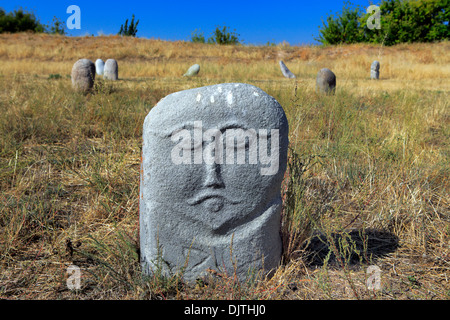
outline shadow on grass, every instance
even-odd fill
[[[317,234],[306,244],[303,251],[305,260],[310,267],[320,267],[326,264],[339,267],[344,263],[348,266],[355,266],[361,264],[373,264],[379,259],[390,253],[395,252],[399,245],[399,241],[398,237],[389,232],[370,229],[358,229],[347,232],[337,233],[333,233],[329,235],[323,234]]]

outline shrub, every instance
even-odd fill
[[[125,24],[125,25],[122,24],[119,32],[118,35],[127,36],[131,36],[136,37],[137,31],[137,27],[139,23],[139,19],[135,24],[134,19],[135,21],[135,16],[133,13],[132,18],[130,25],[128,27],[128,19],[126,19]]]
[[[205,40],[204,33],[199,30],[195,29],[191,34],[191,42],[198,43],[205,43]]]
[[[222,29],[219,25],[215,30],[212,35],[208,40],[208,43],[212,43],[224,45],[230,44],[232,45],[239,44],[239,38],[237,37],[241,36],[233,31],[234,32],[229,32],[228,27],[224,26]]]
[[[64,35],[66,34],[66,30],[64,22],[63,22],[55,16],[53,19],[53,25],[45,32],[52,34],[57,34]]]

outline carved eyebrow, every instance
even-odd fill
[[[187,123],[177,126],[175,126],[171,129],[165,129],[159,130],[149,129],[147,132],[153,135],[155,135],[164,138],[169,138],[175,133],[185,129],[186,130],[193,130],[194,126],[193,124]]]
[[[230,122],[226,123],[218,129],[221,131],[229,129],[239,129],[248,130],[247,126],[246,125],[235,122]]]
[[[182,130],[193,130],[194,128],[194,123],[193,121],[191,122],[185,123],[174,127],[170,129],[162,130],[151,130],[153,129],[148,130],[149,133],[164,138],[169,138],[174,134]],[[208,129],[217,129],[222,132],[222,131],[230,129],[239,129],[248,130],[247,126],[244,124],[236,122],[232,121],[234,122],[227,122],[214,128],[205,128]]]

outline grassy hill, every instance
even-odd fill
[[[0,250],[0,297],[28,299],[228,299],[449,299],[450,293],[449,137],[450,43],[400,45],[391,47],[364,45],[322,47],[266,47],[224,46],[120,37],[85,37],[75,38],[42,34],[0,34],[0,41]],[[161,98],[175,91],[224,82],[243,82],[256,85],[277,99],[285,110],[289,121],[291,146],[289,168],[283,186],[282,236],[284,245],[283,262],[271,279],[257,279],[249,283],[236,283],[231,274],[215,276],[215,280],[189,288],[176,278],[156,277],[142,282],[139,263],[139,171],[143,121],[148,112]],[[115,58],[119,64],[119,82],[105,82],[98,76],[94,92],[85,96],[72,91],[70,76],[72,65],[78,58],[98,59]],[[338,78],[336,96],[320,96],[315,93],[315,75],[323,66],[332,69]],[[70,291],[66,286],[67,267],[72,264],[80,266],[82,274],[80,291]],[[380,267],[381,291],[366,288],[371,264]],[[380,81],[369,80],[372,60],[381,61]],[[284,79],[277,63],[282,59],[298,79]],[[194,62],[201,65],[199,76],[192,78],[181,77]]]

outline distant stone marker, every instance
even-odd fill
[[[195,64],[191,66],[183,76],[188,76],[188,77],[197,75],[198,74],[200,70],[200,66],[197,64]]]
[[[371,79],[375,79],[378,80],[379,78],[379,74],[380,64],[379,62],[375,60],[371,65],[371,69],[370,74]]]
[[[99,75],[103,75],[104,71],[104,66],[105,64],[103,60],[101,59],[97,59],[95,63],[96,71],[97,74]]]
[[[95,66],[93,62],[88,59],[81,59],[74,63],[71,74],[72,85],[75,90],[82,92],[86,92],[90,91],[93,87],[95,79]]]
[[[104,79],[113,80],[118,80],[118,64],[116,60],[114,59],[109,59],[105,62],[104,69],[104,73],[103,75]]]
[[[316,81],[316,88],[319,92],[329,94],[334,94],[336,85],[336,77],[334,73],[329,69],[327,68],[322,68],[318,73]]]
[[[140,191],[140,223],[141,263],[144,274],[150,275],[160,270],[166,275],[184,270],[183,278],[189,283],[208,274],[208,269],[231,276],[236,274],[240,280],[263,269],[266,273],[277,267],[281,257],[280,219],[281,205],[280,189],[287,163],[288,133],[288,123],[282,107],[276,100],[260,89],[252,85],[239,83],[225,83],[172,93],[161,100],[151,110],[144,120]]]
[[[284,63],[284,62],[280,60],[279,62],[281,71],[283,75],[287,78],[296,78],[296,77],[287,67]]]

